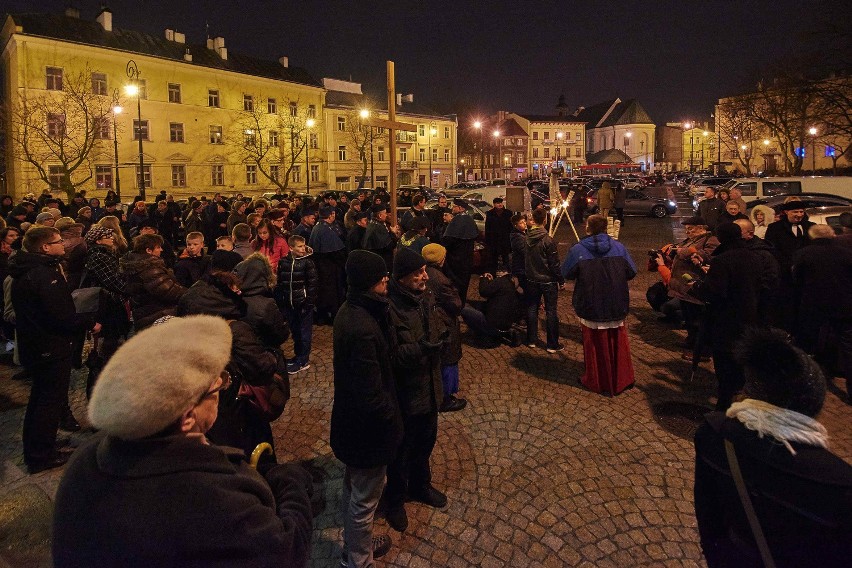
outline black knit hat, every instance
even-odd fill
[[[394,258],[393,269],[393,275],[396,280],[419,270],[426,265],[425,258],[413,250],[407,247],[402,247],[397,252]]]
[[[730,222],[720,224],[716,229],[716,236],[720,243],[726,243],[741,240],[742,238],[742,232],[740,226],[734,223]]]
[[[368,290],[388,275],[387,268],[382,257],[374,253],[364,250],[354,250],[349,255],[346,261],[345,268],[348,286],[353,290],[364,291]]]
[[[211,269],[226,272],[231,272],[243,259],[241,255],[233,251],[217,250],[213,252],[211,260]]]
[[[740,339],[735,356],[743,366],[746,379],[744,390],[749,397],[767,402],[776,406],[798,412],[813,417],[821,410],[826,394],[826,382],[820,367],[805,352],[791,344],[785,332],[777,329],[752,328],[746,331]]]

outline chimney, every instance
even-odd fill
[[[79,19],[80,17],[80,12],[78,8],[71,6],[66,7],[66,8],[64,13],[66,17],[70,18]]]
[[[175,31],[174,34],[174,40],[176,43],[185,44],[185,34],[180,32]]]
[[[192,55],[190,52],[189,48],[187,48],[184,55],[184,60],[188,62],[192,62]]]
[[[213,39],[213,45],[215,50],[222,60],[227,60],[227,49],[225,46],[225,41],[222,36],[218,36]]]
[[[289,67],[289,59],[287,56],[283,56],[279,58],[279,63],[280,63],[282,67],[287,68]]]
[[[206,43],[207,50],[208,49],[213,50],[214,48],[213,38],[207,38]]]
[[[110,9],[104,6],[103,6],[100,12],[96,18],[96,21],[101,24],[104,30],[110,32],[112,31],[112,13]]]
[[[174,31],[171,29],[166,28],[168,29],[165,29],[165,39],[169,41],[174,41]]]

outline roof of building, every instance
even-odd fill
[[[617,105],[601,125],[602,126],[610,126],[628,124],[654,124],[654,122],[639,102],[635,99],[631,99],[621,102]]]
[[[279,61],[270,61],[228,51],[228,59],[222,59],[214,49],[208,49],[206,45],[176,42],[136,31],[113,27],[111,32],[105,31],[99,22],[67,16],[63,14],[46,14],[26,13],[10,15],[17,26],[22,26],[24,34],[123,51],[178,61],[191,65],[231,71],[238,73],[318,87],[322,85],[304,69],[299,67],[283,67]],[[183,59],[187,50],[192,56],[191,63]]]
[[[386,101],[378,102],[364,94],[330,90],[326,94],[325,106],[329,107],[354,108],[360,108],[368,100],[372,108],[382,113],[387,113],[387,106]],[[401,107],[397,106],[396,113],[400,116],[419,116],[431,118],[439,118],[445,120],[456,120],[456,115],[440,115],[421,105],[406,102]]]
[[[587,155],[586,159],[588,164],[605,164],[628,163],[633,162],[627,154],[620,150],[612,148],[614,149],[603,150]]]
[[[530,135],[513,119],[508,119],[501,122],[497,127],[497,129],[502,137],[527,137]]]
[[[574,118],[580,121],[586,122],[589,128],[596,128],[610,109],[619,99],[616,98],[598,103],[590,107],[583,108],[574,114]]]
[[[518,115],[531,122],[558,123],[568,123],[575,124],[585,122],[585,120],[582,120],[572,115],[538,115],[517,113]]]

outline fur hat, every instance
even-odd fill
[[[363,291],[368,290],[383,279],[387,274],[387,268],[383,259],[377,254],[364,250],[354,250],[349,255],[346,261],[345,268],[348,286],[354,290]]]
[[[805,352],[791,344],[785,332],[777,329],[752,328],[746,331],[741,338],[735,354],[736,358],[743,366],[746,379],[744,390],[749,397],[767,402],[776,406],[798,412],[813,417],[821,410],[826,394],[826,381],[819,366]]]
[[[74,227],[83,227],[83,225],[75,222],[72,218],[68,217],[62,217],[57,220],[54,226],[57,230],[64,231]]]
[[[431,243],[423,247],[422,251],[422,255],[428,263],[436,265],[445,259],[447,253],[446,248],[439,244],[435,243]]]
[[[48,212],[42,212],[37,215],[36,219],[36,223],[41,223],[47,220],[51,220],[55,218],[52,213]]]
[[[136,440],[160,433],[174,423],[204,395],[230,360],[232,336],[230,328],[224,319],[212,316],[200,315],[172,319],[163,324],[145,329],[128,340],[110,359],[102,371],[93,391],[88,410],[89,418],[93,426],[109,435],[126,440]]]
[[[752,209],[749,215],[750,220],[757,226],[756,215],[758,212],[762,212],[764,215],[764,224],[767,225],[774,222],[775,216],[775,211],[771,208],[765,205],[755,205]]]
[[[402,247],[397,252],[394,258],[393,265],[393,275],[395,279],[399,279],[421,269],[426,263],[424,257],[408,247]]]

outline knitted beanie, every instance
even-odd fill
[[[422,268],[426,263],[424,257],[408,247],[402,247],[397,252],[394,258],[393,267],[393,277],[398,280]]]
[[[384,261],[380,255],[364,250],[354,250],[349,255],[346,261],[345,268],[348,286],[353,290],[362,291],[368,290],[383,279],[387,274],[387,268]]]
[[[445,259],[447,253],[446,248],[439,244],[435,243],[431,243],[423,247],[422,251],[422,255],[428,263],[436,265]]]

